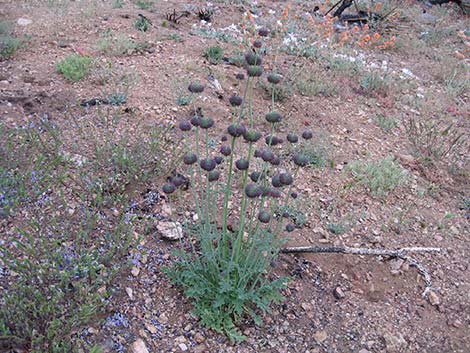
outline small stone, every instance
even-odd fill
[[[24,18],[20,18],[17,20],[17,24],[20,26],[26,26],[32,24],[33,21],[29,19]]]
[[[178,343],[178,347],[179,347],[181,351],[186,351],[188,350],[188,346],[184,343],[180,343],[179,345]]]
[[[365,349],[361,349],[361,351],[360,349],[358,353],[371,353],[369,350]]]
[[[404,262],[404,260],[402,259],[397,258],[397,259],[392,260],[390,264],[391,269],[391,273],[395,275],[399,273],[402,266]]]
[[[157,224],[157,230],[160,234],[162,238],[169,240],[178,240],[182,238],[183,236],[182,227],[180,223],[176,222],[162,221]]]
[[[132,288],[127,287],[125,290],[126,290],[126,292],[131,300],[133,300],[134,296],[133,298],[133,292]]]
[[[205,337],[200,333],[196,333],[193,338],[194,341],[199,344],[203,343],[205,341]]]
[[[458,320],[455,320],[452,324],[452,326],[456,327],[454,328],[458,328],[462,327],[463,324],[462,321],[461,321],[457,319]]]
[[[168,319],[168,318],[165,313],[163,313],[159,316],[158,321],[163,324],[167,324],[169,320]]]
[[[147,324],[145,325],[147,329],[150,333],[155,334],[159,331],[158,330],[154,325],[150,324]]]
[[[327,331],[322,330],[314,333],[313,337],[317,343],[321,343],[325,341],[326,340],[328,336],[326,332]]]
[[[398,335],[393,335],[389,333],[384,333],[383,337],[385,341],[386,347],[388,353],[396,353],[406,351],[406,348],[408,344],[401,333],[396,334]]]
[[[338,286],[334,289],[333,293],[334,297],[339,300],[343,299],[345,298],[345,294],[343,290]]]
[[[434,291],[430,291],[429,294],[428,299],[431,305],[436,306],[440,305],[441,301],[439,297]]]
[[[140,271],[140,269],[136,266],[134,266],[131,271],[131,274],[135,277],[137,277],[139,275]]]
[[[149,351],[146,346],[144,341],[141,339],[139,339],[133,343],[131,349],[132,353],[149,353]]]

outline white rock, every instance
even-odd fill
[[[17,20],[17,24],[20,26],[25,26],[30,25],[33,21],[29,19],[24,18],[20,18]]]
[[[188,350],[188,346],[184,343],[181,343],[178,345],[181,351],[186,351]]]
[[[139,275],[140,271],[140,269],[138,267],[134,266],[131,271],[131,274],[135,277],[137,277]]]
[[[149,353],[149,351],[146,346],[144,341],[141,339],[139,339],[133,343],[132,348],[132,353]]]
[[[166,221],[162,221],[157,224],[157,230],[164,239],[171,240],[178,240],[182,238],[183,236],[182,227],[180,223],[178,222]]]
[[[126,290],[126,292],[131,300],[133,300],[133,290],[130,288],[128,287],[124,290]]]

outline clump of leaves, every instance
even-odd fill
[[[136,3],[135,3],[138,8],[144,10],[151,10],[154,5],[154,1],[152,0],[137,0]]]
[[[151,26],[151,24],[150,20],[146,17],[140,14],[139,15],[138,19],[134,22],[134,28],[142,32],[145,32],[149,30]]]
[[[365,186],[375,195],[384,196],[407,180],[407,173],[402,167],[394,162],[393,157],[390,156],[378,161],[359,161],[353,162],[349,165],[349,169],[353,176],[360,184]]]
[[[219,64],[223,59],[224,54],[223,50],[220,46],[216,45],[215,46],[211,46],[205,50],[204,55],[205,58],[208,59],[211,64]]]
[[[5,21],[0,21],[0,60],[4,60],[9,59],[14,56],[16,52],[21,46],[23,41],[15,36],[13,35],[12,31],[11,24]]]
[[[57,68],[58,72],[62,74],[67,80],[74,82],[78,82],[87,75],[92,67],[93,60],[91,57],[77,54],[73,54],[65,58],[57,64]]]

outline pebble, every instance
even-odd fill
[[[132,301],[134,297],[133,296],[133,290],[130,288],[128,287],[125,289],[127,294]]]
[[[180,223],[176,222],[160,221],[157,225],[157,230],[160,234],[162,238],[169,240],[178,240],[182,238],[183,236],[182,227]]]
[[[398,335],[393,335],[389,333],[384,333],[383,337],[385,341],[386,347],[388,353],[396,353],[400,352],[405,351],[408,344],[401,333],[396,334]]]
[[[317,343],[321,343],[325,341],[326,340],[328,336],[326,332],[327,331],[322,330],[314,333],[313,337]]]
[[[17,24],[20,26],[26,26],[32,24],[33,21],[29,19],[24,18],[20,18],[17,20]]]
[[[141,339],[139,339],[133,343],[131,351],[133,352],[131,353],[149,353],[149,351],[146,346],[144,341]]]
[[[441,302],[441,301],[439,297],[434,291],[430,291],[429,294],[428,299],[431,305],[436,306],[438,306]]]
[[[345,298],[345,294],[343,290],[338,286],[334,289],[333,293],[334,297],[339,300],[343,299]]]
[[[186,351],[188,350],[188,346],[184,343],[180,343],[179,345],[178,343],[178,347],[179,347],[181,351]]]
[[[139,275],[140,271],[140,269],[136,266],[134,266],[131,271],[131,274],[135,277],[137,277]]]
[[[205,341],[205,337],[200,333],[196,333],[193,338],[196,343],[200,344],[204,342]]]

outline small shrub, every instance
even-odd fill
[[[446,158],[451,160],[461,152],[465,151],[468,146],[468,139],[467,135],[442,116],[436,115],[434,119],[428,119],[423,116],[415,115],[410,115],[403,122],[409,140],[412,146],[414,154],[421,158],[430,162],[442,160]]]
[[[204,55],[205,58],[208,59],[211,64],[219,64],[223,59],[223,54],[224,56],[223,50],[220,46],[216,45],[210,47],[205,50]]]
[[[362,162],[358,161],[350,164],[349,169],[354,177],[361,185],[365,186],[375,195],[383,196],[393,190],[400,185],[404,183],[407,178],[407,173],[400,165],[395,164],[392,157],[386,157],[385,159],[374,162]]]
[[[132,233],[123,223],[113,231],[95,232],[98,216],[84,215],[83,221],[72,221],[69,214],[60,216],[40,215],[30,220],[29,225],[21,229],[11,238],[0,246],[0,264],[6,268],[10,278],[14,280],[2,294],[2,305],[0,309],[0,335],[3,348],[5,343],[15,349],[21,348],[31,352],[48,352],[67,353],[80,351],[76,343],[78,331],[99,317],[106,305],[106,290],[115,275],[127,267],[125,257],[130,246],[134,242]]]
[[[112,7],[113,9],[122,8],[124,4],[123,0],[113,0],[112,3]]]
[[[47,120],[42,120],[38,122],[31,122],[29,126],[14,129],[8,128],[0,123],[0,139],[3,143],[0,147],[0,218],[9,216],[20,204],[35,203],[48,189],[54,180],[54,176],[60,177],[62,161],[58,151],[61,145],[56,132]]]
[[[67,57],[61,61],[57,64],[57,68],[58,72],[62,74],[67,80],[74,82],[78,82],[88,74],[92,66],[93,60],[91,57],[75,54],[74,54]]]
[[[398,126],[398,123],[396,119],[392,117],[388,117],[388,116],[382,114],[378,114],[375,119],[376,122],[380,127],[383,131],[388,132],[392,130]]]
[[[154,4],[154,0],[137,0],[136,3],[135,3],[138,8],[144,10],[150,10],[153,8]]]
[[[11,26],[8,22],[0,21],[0,60],[4,60],[9,59],[14,56],[16,52],[20,47],[23,41],[12,35]]]
[[[151,26],[151,24],[149,20],[144,16],[139,16],[137,20],[134,23],[134,28],[142,32],[145,32],[149,30]]]
[[[376,93],[377,94],[385,96],[388,93],[390,84],[389,79],[385,76],[376,72],[370,72],[365,75],[361,78],[360,87],[363,93],[369,95]]]
[[[344,233],[348,232],[350,228],[349,225],[344,222],[340,221],[338,222],[332,222],[327,224],[327,230],[333,234],[338,235],[344,234]]]

